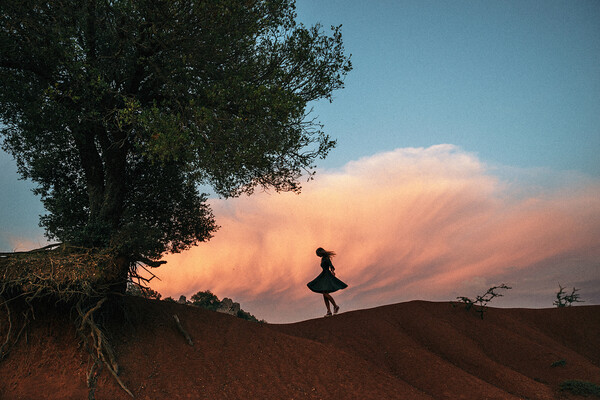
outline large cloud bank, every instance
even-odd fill
[[[514,287],[501,298],[494,300],[493,306],[550,307],[559,284],[579,287],[582,298],[589,304],[600,304],[600,185],[598,181],[557,177],[553,189],[546,188],[530,176],[527,183],[517,183],[497,178],[476,156],[450,145],[440,145],[427,148],[404,148],[351,162],[339,171],[322,171],[315,180],[306,184],[301,194],[258,193],[253,196],[230,200],[212,200],[212,204],[220,229],[212,240],[181,254],[168,257],[168,264],[157,271],[162,281],[152,280],[152,287],[166,296],[189,295],[208,288],[220,297],[230,297],[241,303],[244,309],[270,322],[288,322],[321,316],[325,311],[322,298],[307,289],[306,283],[320,272],[319,260],[313,251],[320,246],[339,253],[333,260],[339,278],[349,284],[349,288],[334,295],[345,311],[415,299],[451,300],[460,295],[472,296],[482,293],[493,284],[505,282]]]

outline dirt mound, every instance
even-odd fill
[[[558,391],[559,383],[567,379],[577,379],[600,382],[600,306],[537,310],[517,309],[489,309],[483,320],[459,307],[454,308],[448,303],[411,302],[343,314],[333,319],[317,320],[273,327],[279,331],[329,345],[369,361],[372,365],[436,399],[508,399],[512,398],[553,399],[566,396]],[[555,362],[565,360],[564,365],[552,367]]]
[[[412,302],[341,314],[337,316],[283,325],[273,325],[250,322],[231,316],[184,305],[128,297],[126,304],[130,318],[109,329],[120,332],[111,336],[121,367],[121,378],[138,399],[483,399],[538,399],[577,398],[559,390],[559,383],[569,378],[600,383],[600,306],[584,306],[559,309],[489,309],[482,321],[476,314],[446,303]],[[86,375],[89,361],[66,315],[49,312],[42,315],[38,314],[19,344],[0,365],[0,399],[87,399]],[[96,399],[125,399],[130,398],[104,370],[98,382]],[[177,327],[173,315],[177,316],[195,344],[190,346]]]

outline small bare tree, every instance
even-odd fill
[[[556,295],[556,300],[552,303],[558,308],[571,306],[574,302],[585,302],[579,299],[580,295],[576,293],[580,289],[573,288],[570,294],[568,294],[563,290],[566,289],[559,284],[559,290]]]
[[[489,288],[485,294],[476,296],[474,300],[467,297],[462,296],[456,297],[465,304],[465,307],[467,311],[474,307],[475,311],[479,313],[482,320],[485,312],[487,308],[487,303],[491,301],[494,297],[502,297],[504,294],[497,293],[496,290],[501,289],[512,289],[512,288],[503,283],[503,284]]]

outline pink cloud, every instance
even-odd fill
[[[306,184],[301,195],[258,193],[250,197],[211,201],[220,229],[212,240],[181,254],[167,257],[168,264],[156,271],[163,281],[152,281],[152,287],[167,296],[189,295],[208,288],[220,297],[230,297],[240,302],[246,310],[271,322],[286,322],[320,316],[324,310],[322,298],[306,289],[306,283],[320,272],[319,261],[314,252],[319,245],[339,254],[333,261],[340,278],[349,284],[349,288],[334,295],[345,310],[369,307],[414,299],[451,300],[458,295],[478,295],[502,279],[516,288],[496,305],[510,305],[520,299],[520,306],[552,306],[552,291],[557,288],[557,277],[566,285],[600,282],[600,274],[597,261],[600,255],[600,183],[588,180],[537,194],[522,185],[509,185],[493,175],[476,156],[451,145],[439,145],[426,148],[399,149],[350,162],[340,171],[325,171]],[[600,301],[598,290],[588,293],[592,302]],[[575,275],[572,265],[578,264]]]

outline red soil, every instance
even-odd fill
[[[231,316],[183,305],[133,298],[126,300],[132,320],[119,323],[120,332],[111,337],[121,366],[121,378],[138,399],[496,399],[574,399],[579,397],[559,390],[559,383],[570,378],[600,383],[600,306],[582,306],[560,309],[489,309],[482,321],[475,313],[446,303],[412,302],[344,313],[336,316],[283,325],[253,323]],[[88,359],[67,317],[56,313],[36,316],[25,336],[0,365],[0,399],[87,399],[86,374],[89,368]],[[104,369],[98,382],[96,399],[130,399]],[[190,347],[174,322],[175,313],[195,343]],[[558,360],[566,360],[566,365],[551,367]]]

